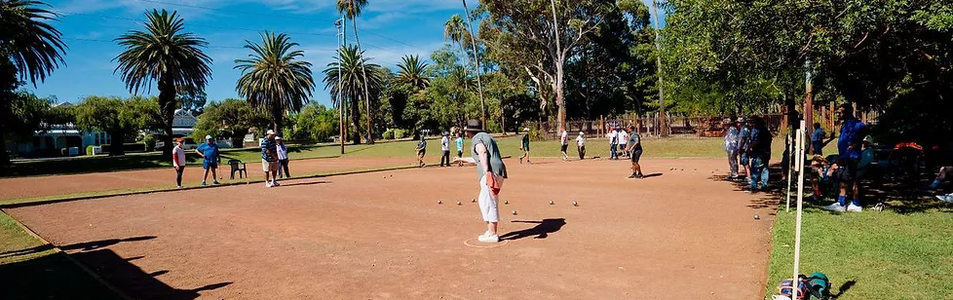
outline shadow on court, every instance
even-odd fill
[[[566,223],[564,218],[557,218],[555,219],[544,219],[540,221],[529,221],[515,220],[511,223],[526,223],[537,224],[536,226],[527,229],[511,232],[500,236],[500,240],[517,240],[533,236],[535,236],[534,239],[546,239],[550,233],[554,233],[560,230]]]

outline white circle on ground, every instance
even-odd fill
[[[507,244],[509,240],[501,240],[496,243],[489,243],[479,242],[476,238],[472,238],[464,241],[464,245],[473,248],[486,249],[499,247]]]

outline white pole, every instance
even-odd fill
[[[794,171],[792,166],[789,166],[789,172],[787,177],[788,179],[787,189],[786,212],[789,212],[790,207],[791,195],[792,181],[793,171]],[[793,156],[795,153],[795,144],[791,137],[791,135],[787,135],[786,139],[787,143],[788,152],[791,157],[789,157],[789,162],[793,160]]]
[[[797,201],[796,228],[794,262],[794,275],[793,277],[794,281],[793,286],[792,299],[798,299],[797,297],[798,288],[800,283],[799,278],[800,243],[801,239],[802,218],[804,179],[804,173],[800,165],[798,175],[799,179]],[[796,154],[800,157],[799,161],[803,159],[805,147],[804,148],[805,130],[805,121],[800,121],[800,127],[797,133],[797,137],[798,141]]]

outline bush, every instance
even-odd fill
[[[61,148],[60,151],[61,156],[68,156],[69,152],[68,154],[68,148]]]
[[[145,151],[149,152],[154,150],[155,148],[155,143],[157,139],[156,139],[154,135],[148,134],[143,137],[142,142],[145,146]]]
[[[397,139],[402,139],[406,137],[408,135],[409,131],[410,130],[396,129],[394,131],[394,138]]]
[[[89,145],[85,148],[86,155],[91,156],[93,155],[93,147],[95,146]]]
[[[388,129],[382,134],[382,138],[386,140],[390,140],[394,139],[395,136],[394,129]]]
[[[531,127],[530,131],[529,132],[530,140],[533,141],[542,141],[546,140],[546,138],[542,131],[539,128],[535,127]]]

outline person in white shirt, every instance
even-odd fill
[[[279,163],[278,174],[279,178],[291,178],[289,170],[289,163],[288,150],[281,137],[276,137],[275,139],[278,158]]]
[[[584,160],[585,156],[585,140],[584,132],[579,132],[579,134],[577,138],[576,137],[577,146],[577,150],[579,157],[580,160]]]
[[[610,151],[610,160],[618,160],[618,143],[619,136],[618,132],[615,128],[611,128],[609,133]]]
[[[627,149],[627,142],[629,138],[629,133],[624,129],[620,129],[619,132],[618,144],[619,144],[618,148],[621,149]],[[623,151],[622,153],[622,157],[628,157],[629,155],[628,151]]]
[[[441,142],[441,146],[442,154],[441,158],[440,167],[450,167],[450,145],[449,132],[443,132]]]
[[[180,138],[176,138],[176,145],[173,149],[173,166],[177,174],[176,179],[177,188],[183,188],[182,183],[182,177],[184,170],[186,162],[186,158],[184,148],[184,141]]]
[[[567,149],[568,147],[568,132],[564,129],[561,134],[561,140],[560,138],[561,144],[561,153],[563,156],[563,161],[568,161]]]

